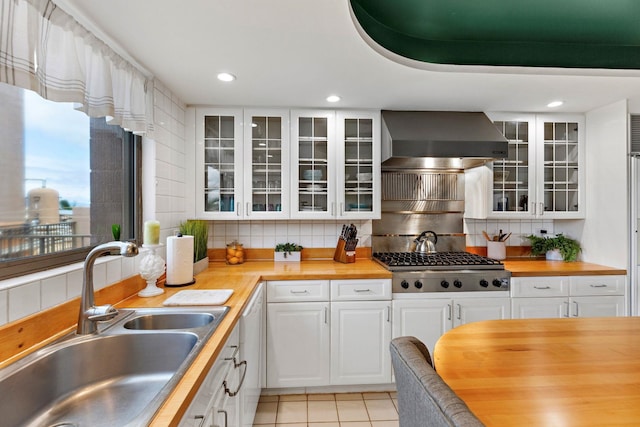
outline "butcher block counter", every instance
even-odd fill
[[[257,284],[263,280],[297,280],[391,278],[391,273],[373,261],[359,258],[356,263],[344,264],[332,261],[312,261],[275,263],[271,261],[261,261],[249,262],[239,265],[226,265],[221,262],[211,262],[207,270],[199,274],[194,285],[181,288],[165,288],[165,294],[148,298],[142,298],[135,295],[116,305],[122,308],[145,307],[161,307],[164,300],[183,289],[234,289],[233,294],[225,304],[231,308],[176,388],[156,415],[151,425],[156,426],[177,425],[219,354],[225,342],[239,319]]]
[[[591,263],[581,262],[547,261],[543,259],[508,259],[503,261],[505,268],[511,272],[513,277],[550,276],[570,276],[593,275],[627,275],[626,269],[619,269]]]

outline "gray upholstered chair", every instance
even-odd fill
[[[473,414],[467,406],[440,377],[433,368],[429,351],[421,341],[414,337],[399,337],[392,340],[390,344],[390,351],[396,380],[400,427],[448,427],[453,426],[476,427],[484,426],[482,422]]]

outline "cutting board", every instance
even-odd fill
[[[233,289],[219,289],[217,290],[183,290],[166,299],[163,303],[164,306],[189,306],[212,305],[221,305],[225,303],[233,293]]]

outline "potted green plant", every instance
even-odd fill
[[[297,244],[291,243],[281,243],[276,245],[274,253],[274,261],[278,262],[281,261],[295,261],[299,262],[301,258],[301,251],[303,247]]]
[[[531,241],[531,255],[545,255],[546,259],[551,260],[557,260],[561,259],[566,262],[576,261],[579,253],[581,252],[581,247],[579,242],[563,235],[564,234],[558,234],[554,236],[540,236],[530,235],[525,237]]]
[[[206,269],[208,266],[209,261],[207,251],[208,229],[207,222],[202,220],[188,220],[179,224],[179,232],[183,235],[189,235],[194,237],[194,275]]]

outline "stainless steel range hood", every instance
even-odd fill
[[[507,157],[508,142],[486,115],[481,112],[417,111],[400,111],[382,110],[382,165],[384,169],[404,168],[433,169],[465,169],[481,165],[493,159]]]

